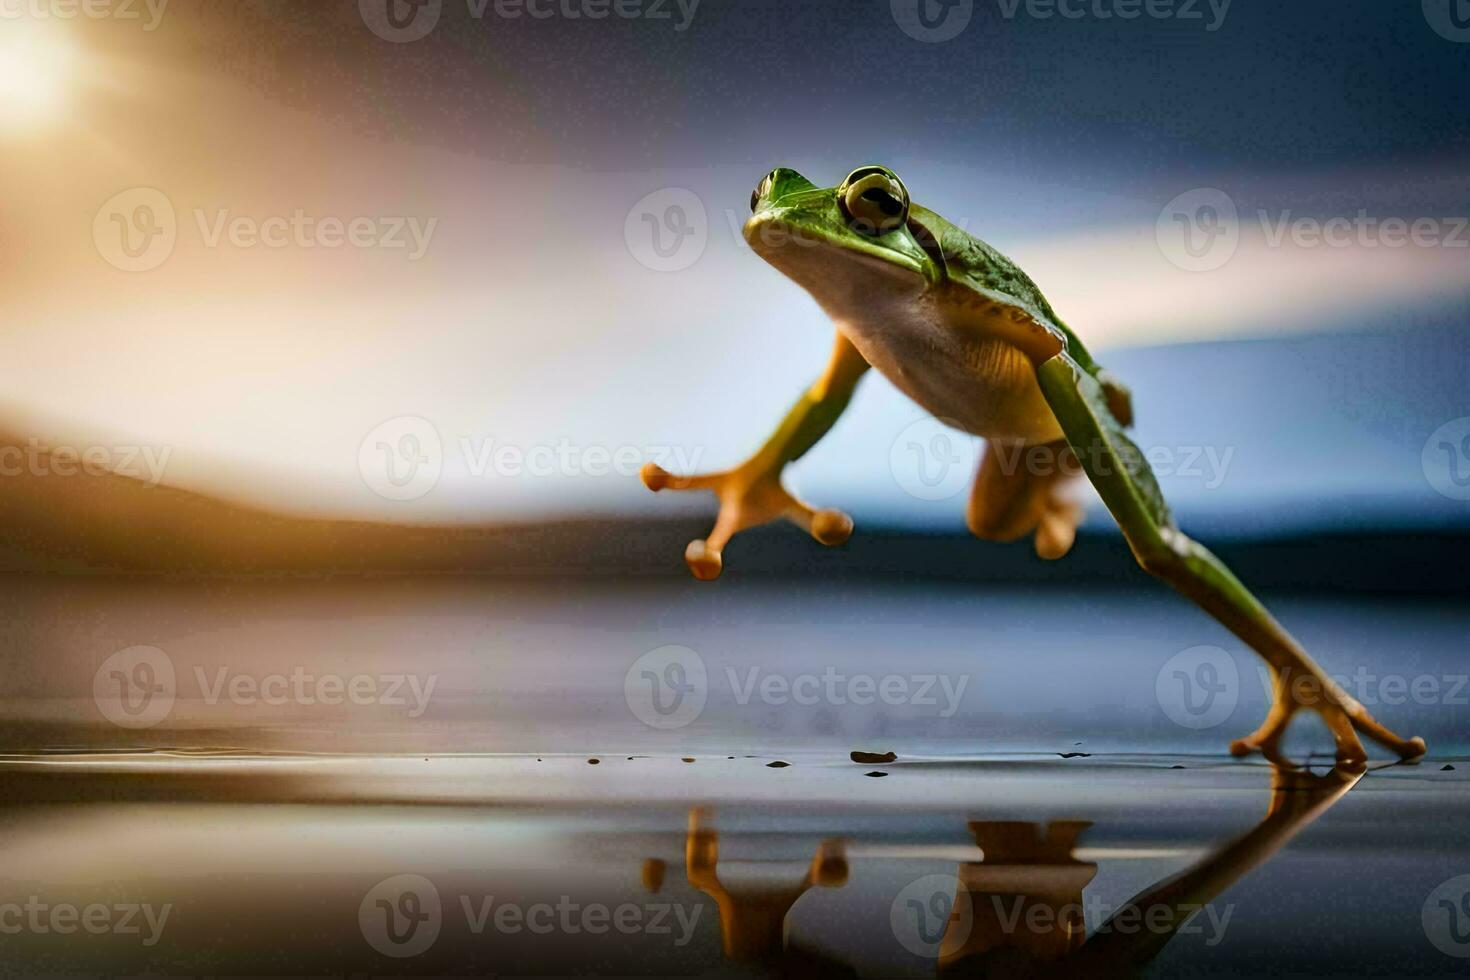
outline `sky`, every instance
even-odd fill
[[[832,332],[810,299],[747,251],[738,233],[751,189],[773,165],[793,166],[824,186],[869,161],[893,166],[918,200],[1017,258],[1096,354],[1121,368],[1158,427],[1139,431],[1166,455],[1210,446],[1240,462],[1205,493],[1202,478],[1165,476],[1165,488],[1208,510],[1337,498],[1464,509],[1426,478],[1432,430],[1470,412],[1458,389],[1469,288],[1470,27],[1458,28],[1451,2],[1149,0],[847,0],[839,3],[679,0],[390,0],[188,2],[0,0],[0,429],[124,455],[139,445],[168,460],[164,480],[289,510],[427,521],[708,510],[708,502],[651,498],[630,474],[644,457],[705,468],[732,464],[756,446],[823,363]],[[833,435],[794,474],[813,500],[884,520],[960,521],[964,503],[900,473],[911,446],[940,447],[919,410],[875,377]],[[1434,361],[1431,386],[1397,361],[1386,382],[1354,386],[1368,356],[1405,348]],[[1279,369],[1302,358],[1293,338],[1368,332],[1390,340],[1313,345],[1307,372]],[[1342,456],[1375,465],[1292,465],[1329,437]],[[1424,384],[1433,390],[1409,420],[1394,408]],[[1226,422],[1276,417],[1269,432]]]

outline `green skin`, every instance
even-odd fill
[[[1098,366],[1027,275],[998,251],[910,200],[897,176],[882,167],[864,167],[835,188],[818,188],[793,170],[777,168],[758,185],[744,233],[753,250],[804,288],[832,318],[838,333],[829,367],[795,405],[765,444],[744,464],[727,472],[677,477],[649,463],[642,475],[650,489],[712,489],[721,501],[719,518],[709,538],[690,542],[685,558],[696,577],[707,580],[720,575],[724,543],[740,530],[783,517],[797,523],[824,544],[840,544],[850,536],[852,521],[838,511],[815,509],[792,496],[781,484],[781,470],[816,444],[834,424],[870,365],[937,418],[989,441],[967,516],[970,528],[981,537],[1006,541],[1034,531],[1038,554],[1057,559],[1070,548],[1080,511],[1059,493],[1067,472],[1085,474],[1121,528],[1139,565],[1195,602],[1254,649],[1267,662],[1275,682],[1273,707],[1257,732],[1230,745],[1236,756],[1258,750],[1281,766],[1280,738],[1297,710],[1319,711],[1334,736],[1339,765],[1361,768],[1367,761],[1358,731],[1407,760],[1426,752],[1422,738],[1400,739],[1339,688],[1219,559],[1177,529],[1144,456],[1124,432],[1133,420],[1128,392]],[[1057,466],[1019,472],[1017,450],[1055,452]]]

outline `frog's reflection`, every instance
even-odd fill
[[[1269,857],[1355,785],[1362,773],[1337,769],[1320,776],[1302,770],[1273,769],[1267,814],[1254,828],[1182,871],[1140,892],[1101,921],[1087,922],[1083,890],[1096,874],[1097,864],[1075,858],[1076,841],[1091,823],[1066,819],[1045,824],[981,820],[968,825],[984,859],[959,863],[956,874],[959,886],[942,904],[947,923],[938,947],[938,972],[944,975],[1029,976],[1061,974],[1133,975],[1155,957],[1192,915]],[[717,901],[726,956],[743,962],[801,968],[803,973],[828,972],[842,965],[801,949],[799,938],[788,935],[785,918],[797,899],[813,886],[840,888],[847,882],[848,868],[842,841],[831,839],[820,842],[803,879],[785,884],[730,890],[718,875],[718,835],[706,810],[691,810],[686,845],[686,871],[690,884]],[[1147,922],[1147,927],[1121,928],[1124,917]],[[645,867],[645,883],[654,888],[649,869]]]
[[[812,887],[841,888],[848,880],[848,867],[841,839],[824,839],[818,845],[801,879],[783,883],[744,884],[732,890],[719,877],[719,835],[710,823],[710,811],[695,808],[690,811],[686,841],[686,872],[689,883],[715,900],[719,912],[725,956],[735,960],[750,963],[778,964],[786,968],[801,967],[803,973],[847,971],[816,953],[804,951],[799,944],[786,942],[786,917],[794,903]],[[786,862],[762,862],[770,865],[769,871]]]

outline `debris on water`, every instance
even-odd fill
[[[855,750],[850,753],[850,758],[854,763],[865,764],[884,764],[896,762],[897,757],[896,752],[875,753]]]
[[[1176,764],[1169,768],[1178,770],[1188,768],[1183,765]]]
[[[1441,771],[1455,771],[1455,766],[1448,764],[1446,764],[1441,767]]]
[[[644,861],[642,868],[642,881],[646,890],[652,893],[659,893],[664,880],[666,867],[664,860],[649,858]]]
[[[727,759],[732,760],[734,760],[736,757],[732,755],[728,756],[727,755]]]
[[[877,770],[876,770],[865,773],[866,776],[875,778],[879,778],[887,776],[888,772]]]
[[[600,764],[601,759],[593,757],[587,760],[588,764],[592,765],[596,765]]]
[[[1066,759],[1081,757],[1090,757],[1092,753],[1078,752],[1064,752],[1058,754],[1061,758]]]
[[[767,764],[767,768],[784,768],[789,766],[790,764],[784,761],[777,760]]]
[[[692,757],[682,757],[681,761],[685,763],[694,763],[696,760]]]

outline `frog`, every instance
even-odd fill
[[[742,236],[753,252],[810,294],[836,329],[828,363],[763,444],[745,462],[724,471],[677,475],[650,461],[639,472],[650,491],[713,491],[719,508],[712,532],[687,544],[684,559],[694,578],[708,582],[722,575],[724,546],[739,532],[777,520],[793,521],[823,546],[843,545],[853,532],[853,520],[840,510],[815,507],[787,490],[782,473],[828,434],[872,368],[934,418],[983,442],[985,449],[966,507],[966,526],[981,540],[1010,541],[1030,536],[1039,557],[1054,561],[1069,553],[1084,513],[1071,490],[1085,478],[1115,521],[1138,565],[1212,616],[1264,660],[1273,695],[1265,719],[1253,733],[1229,743],[1229,753],[1240,758],[1258,752],[1277,767],[1290,767],[1281,738],[1300,711],[1317,712],[1333,738],[1338,766],[1363,769],[1368,764],[1360,733],[1409,762],[1428,751],[1423,737],[1402,738],[1379,722],[1335,681],[1218,557],[1179,529],[1146,457],[1128,435],[1134,422],[1131,390],[1098,363],[1022,268],[994,247],[912,200],[905,182],[888,166],[856,167],[835,187],[819,187],[793,168],[775,167],[753,190]],[[1036,465],[1037,453],[1055,465]]]

